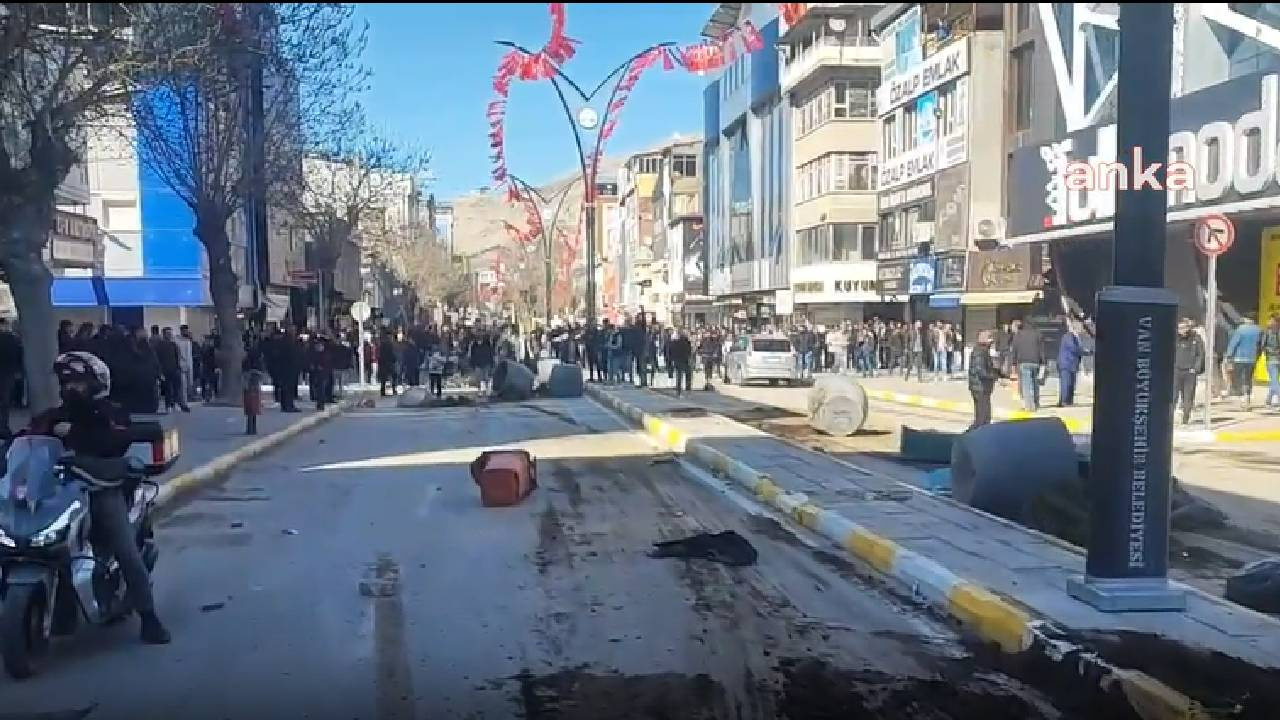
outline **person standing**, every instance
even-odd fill
[[[162,378],[161,384],[166,410],[171,412],[175,405],[185,412],[190,412],[190,408],[182,394],[182,383],[181,354],[178,346],[174,338],[172,328],[165,327],[160,340],[156,345],[157,358]]]
[[[1039,385],[1045,360],[1040,334],[1033,326],[1015,321],[1015,331],[1010,345],[1011,363],[1018,373],[1019,389],[1025,411],[1034,412],[1039,409]]]
[[[718,333],[709,328],[704,328],[702,336],[699,342],[698,350],[702,364],[704,379],[704,390],[709,391],[713,389],[712,380],[721,361],[721,340]]]
[[[1206,350],[1203,342],[1195,331],[1195,323],[1191,320],[1185,317],[1179,323],[1175,349],[1175,398],[1180,410],[1182,424],[1188,424],[1194,405],[1198,376],[1206,370]]]
[[[993,336],[990,330],[982,330],[978,334],[969,364],[968,381],[969,388],[974,404],[974,418],[969,430],[987,425],[991,422],[992,410],[992,396],[996,382],[1005,377],[994,360],[992,347]]]
[[[194,342],[188,325],[184,324],[179,326],[179,332],[175,342],[179,351],[180,387],[179,392],[185,403],[194,400],[195,354]]]
[[[1261,341],[1261,348],[1268,375],[1269,387],[1265,405],[1270,408],[1280,404],[1280,315],[1273,315],[1269,319],[1267,328],[1262,332]]]
[[[427,360],[427,370],[429,382],[429,390],[432,395],[438,399],[442,397],[443,387],[443,379],[446,367],[446,358],[437,346],[431,352]]]
[[[1073,404],[1077,378],[1085,352],[1084,347],[1079,336],[1077,323],[1068,319],[1067,328],[1060,341],[1057,360],[1059,379],[1059,396],[1058,407],[1069,407]]]
[[[1262,338],[1262,334],[1252,314],[1246,314],[1229,338],[1225,356],[1231,363],[1233,389],[1241,396],[1241,408],[1246,411],[1250,410],[1254,369],[1256,365]]]
[[[491,334],[482,331],[472,343],[469,352],[470,364],[476,377],[479,388],[482,393],[490,389],[495,361],[495,349]]]
[[[916,320],[906,333],[904,346],[906,357],[904,363],[904,379],[909,379],[912,369],[916,369],[917,380],[923,383],[923,373],[925,360],[924,353],[927,341],[927,336],[922,321]]]
[[[948,329],[941,323],[935,323],[931,326],[930,335],[932,349],[933,373],[935,381],[945,380],[948,369],[949,355],[949,344]]]
[[[692,362],[692,354],[693,350],[691,342],[684,330],[677,329],[668,345],[668,362],[674,369],[675,388],[677,396],[681,394],[682,382],[684,391],[691,392]]]
[[[23,349],[19,339],[12,329],[7,318],[0,318],[0,439],[9,439],[13,433],[10,423],[10,410],[17,378],[21,372],[23,364]]]
[[[391,389],[391,395],[395,395],[397,391],[396,349],[394,339],[389,330],[384,330],[377,348],[377,360],[378,364],[377,373],[380,389],[380,396],[386,397],[388,383]]]
[[[828,332],[826,342],[832,355],[832,371],[838,374],[845,372],[846,368],[846,363],[849,357],[850,339],[845,326],[836,325]]]
[[[310,338],[306,354],[307,371],[311,398],[315,403],[317,411],[323,410],[328,403],[334,402],[334,370],[332,362],[333,356],[328,339],[322,335],[318,334]]]

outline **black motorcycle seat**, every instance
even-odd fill
[[[140,476],[142,472],[136,467],[137,461],[127,457],[113,458],[104,458],[74,455],[64,461],[68,467],[80,470],[94,479],[103,483],[114,484]]]

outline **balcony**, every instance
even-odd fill
[[[881,48],[871,38],[843,38],[827,36],[817,38],[813,44],[803,48],[795,47],[790,60],[784,64],[781,77],[782,92],[787,93],[799,83],[822,67],[868,67],[879,68],[883,60]]]

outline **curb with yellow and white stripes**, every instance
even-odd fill
[[[643,427],[651,437],[677,453],[688,456],[700,465],[737,483],[761,501],[776,509],[801,526],[835,543],[879,573],[900,582],[916,597],[957,619],[987,641],[996,643],[1004,652],[1017,653],[1029,649],[1033,640],[1033,619],[1023,609],[976,584],[963,579],[935,561],[913,552],[833,512],[828,511],[813,503],[805,494],[785,492],[768,476],[706,444],[689,438],[688,434],[672,424],[620,400],[611,394],[589,387],[590,394]]]
[[[161,482],[155,501],[157,507],[162,508],[172,504],[182,496],[224,477],[240,464],[256,457],[292,438],[334,417],[359,403],[361,399],[359,396],[345,399],[321,411],[311,414],[280,430],[248,443],[205,464],[181,473]]]
[[[788,519],[836,544],[880,574],[901,584],[917,599],[955,619],[986,642],[995,644],[1003,653],[1018,654],[1031,650],[1034,644],[1049,645],[1049,654],[1062,654],[1061,641],[1046,641],[1045,621],[1034,618],[1020,606],[975,583],[959,577],[949,569],[812,502],[804,493],[787,493],[767,475],[698,440],[672,424],[595,387],[587,386],[586,393],[638,424],[658,443],[749,490],[758,500],[783,513]],[[1091,652],[1075,656],[1079,673],[1088,665],[1104,690],[1118,689],[1140,718],[1147,720],[1208,720],[1202,704],[1144,672],[1116,667]]]

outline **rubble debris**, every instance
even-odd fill
[[[1242,568],[1235,574],[1227,579],[1225,596],[1228,600],[1263,613],[1280,614],[1280,558],[1269,558],[1250,563]]]
[[[681,539],[654,543],[654,548],[648,556],[655,558],[669,558],[702,559],[731,566],[745,566],[754,565],[758,558],[758,553],[750,542],[734,531],[726,531],[712,534],[702,533]]]

